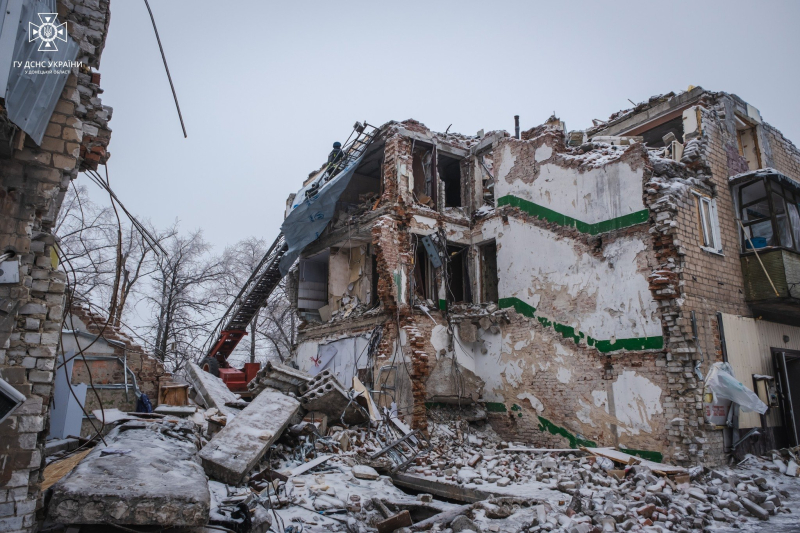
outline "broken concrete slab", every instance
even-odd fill
[[[188,417],[192,415],[197,412],[197,407],[193,405],[177,406],[169,405],[165,405],[163,404],[156,407],[153,411],[159,414],[182,417]]]
[[[206,472],[212,477],[231,485],[238,485],[264,454],[272,443],[281,435],[300,408],[299,401],[280,392],[263,391],[242,411],[213,437],[199,454]]]
[[[373,480],[378,479],[379,475],[377,471],[371,467],[366,465],[356,465],[352,467],[352,472],[355,478],[362,479]]]
[[[125,423],[111,431],[106,437],[107,446],[97,445],[72,472],[53,485],[53,495],[48,508],[48,518],[56,523],[71,524],[100,524],[200,526],[209,520],[210,498],[206,476],[194,458],[198,448],[193,423],[174,420],[152,422],[134,421]],[[126,450],[121,454],[103,454],[106,449]]]
[[[223,380],[209,373],[204,371],[197,365],[193,363],[189,363],[186,368],[186,375],[200,399],[206,408],[216,408],[223,414],[230,418],[235,417],[240,411],[225,404],[238,402],[239,398],[227,388]]]
[[[322,380],[312,382],[307,391],[300,400],[307,411],[318,411],[324,413],[334,420],[338,420],[343,417],[345,424],[356,424],[363,423],[368,417],[355,401],[351,402],[347,392],[333,375]]]
[[[277,390],[298,395],[302,394],[301,388],[314,378],[305,372],[288,366],[268,361],[248,385],[248,389],[252,394],[257,395],[267,387]]]

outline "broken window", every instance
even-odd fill
[[[447,263],[445,284],[446,296],[447,301],[451,303],[456,302],[471,302],[471,290],[469,280],[468,261],[467,256],[468,252],[468,248],[464,246],[452,244],[447,244],[447,251],[448,259]]]
[[[434,149],[424,147],[415,145],[413,149],[412,169],[413,177],[413,196],[417,202],[432,208],[436,209],[436,191],[435,182],[432,171],[435,158]]]
[[[414,269],[412,294],[416,300],[421,301],[430,300],[435,302],[435,270],[431,264],[426,250],[421,241],[421,236],[415,235],[416,244],[414,258]]]
[[[298,269],[298,298],[297,305],[299,313],[308,319],[319,319],[319,309],[328,304],[328,273],[329,251],[327,250],[310,258],[300,259]]]
[[[499,298],[498,292],[497,255],[496,243],[494,240],[486,244],[480,246],[481,292],[481,303],[497,302]]]
[[[750,170],[755,170],[761,168],[761,161],[757,138],[756,127],[741,118],[740,116],[736,115],[735,118],[737,129],[738,148],[739,152],[746,160]]]
[[[700,242],[701,247],[709,251],[716,253],[722,253],[722,248],[719,233],[719,229],[716,206],[716,200],[695,191],[693,191],[695,197],[701,237]]]
[[[669,139],[673,137],[667,137],[669,133],[673,134],[675,139],[682,140],[684,135],[683,118],[682,113],[677,116],[664,121],[648,130],[634,133],[632,132],[626,133],[626,135],[639,135],[643,138],[643,142],[649,147],[654,148],[660,148],[666,146],[665,136]]]
[[[438,159],[438,169],[439,177],[444,184],[445,194],[445,207],[461,207],[462,203],[461,190],[461,166],[459,160],[440,153]]]
[[[800,194],[794,189],[781,184],[778,180],[762,178],[738,187],[738,200],[740,219],[744,228],[742,239],[744,251],[774,246],[780,246],[800,251]]]

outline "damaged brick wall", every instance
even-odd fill
[[[0,160],[0,253],[12,250],[19,260],[20,284],[0,284],[0,376],[27,397],[27,401],[0,425],[0,487],[0,529],[4,531],[31,531],[35,526],[35,511],[41,506],[40,485],[44,461],[44,440],[49,431],[49,405],[52,397],[56,350],[62,320],[66,275],[59,269],[54,237],[51,232],[67,187],[81,169],[94,168],[107,157],[106,148],[110,133],[107,122],[112,111],[99,101],[99,77],[87,70],[75,68],[68,77],[40,147],[27,138],[9,159]],[[57,3],[60,17],[68,23],[68,32],[81,48],[77,60],[89,66],[98,66],[109,19],[109,4],[107,0],[67,0]]]
[[[800,182],[800,150],[777,129],[768,124],[764,123],[762,128],[763,136],[767,143],[769,148],[769,158],[766,164],[776,169],[781,173]]]
[[[159,361],[117,328],[106,326],[106,317],[74,304],[65,323],[65,329],[79,328],[93,335],[102,335],[103,339],[123,343],[125,347],[109,345],[102,351],[102,355],[113,355],[122,360],[127,360],[127,366],[133,372],[138,388],[147,395],[154,408],[158,405],[159,384],[171,382],[171,375]],[[83,361],[81,357],[77,357],[73,367],[72,384],[84,383],[89,384],[89,370],[92,383],[96,385],[121,384],[127,380],[122,365],[112,361]],[[87,392],[85,408],[88,412],[101,408],[108,409],[116,408],[124,412],[136,411],[137,398],[133,391],[133,379],[129,373],[127,379],[131,389],[127,392],[123,389],[97,389],[98,398],[91,389]],[[79,337],[81,347],[89,346],[85,351],[85,355],[94,355],[100,346],[94,344],[89,347],[91,340]],[[91,436],[95,430],[89,420],[84,420],[81,429],[81,436]],[[64,342],[73,343],[69,333],[64,333]]]

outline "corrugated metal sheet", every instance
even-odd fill
[[[793,327],[766,321],[726,314],[722,314],[726,348],[729,362],[733,368],[735,377],[753,391],[752,375],[756,374],[776,376],[770,348],[800,350],[800,327]],[[762,427],[758,413],[740,413],[739,424],[740,428]],[[771,407],[767,414],[767,422],[769,426],[779,426],[783,424],[779,409]],[[790,338],[786,344],[783,339],[784,334]]]
[[[56,13],[56,0],[26,0],[23,6],[13,52],[13,61],[22,63],[22,67],[12,66],[8,79],[8,83],[5,94],[7,111],[9,119],[29,135],[36,143],[40,144],[69,74],[34,74],[24,69],[25,63],[31,61],[74,61],[79,51],[79,45],[68,35],[66,43],[58,41],[58,51],[38,51],[39,41],[30,42],[28,36],[28,23],[41,24],[38,13]],[[7,50],[0,50],[0,54],[11,53]],[[71,69],[57,69],[69,71]]]

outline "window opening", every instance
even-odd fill
[[[481,277],[481,299],[482,303],[497,302],[499,298],[498,291],[497,256],[497,250],[496,243],[494,240],[489,243],[480,246]]]

